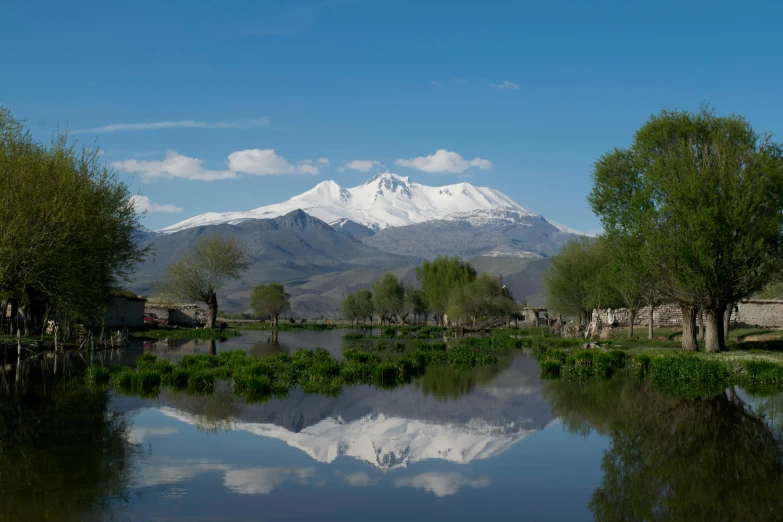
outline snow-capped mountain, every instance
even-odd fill
[[[542,218],[539,215],[524,208],[498,190],[462,183],[440,187],[433,187],[412,182],[408,178],[387,172],[376,176],[363,185],[346,189],[331,181],[321,182],[310,190],[281,203],[265,206],[246,212],[208,213],[202,214],[165,228],[158,232],[171,233],[194,227],[227,223],[234,224],[251,219],[274,218],[298,209],[327,223],[343,227],[350,221],[376,231],[392,227],[405,226],[437,220],[456,220],[481,221],[500,219],[513,222],[526,218]],[[571,232],[563,227],[552,223],[558,230]]]

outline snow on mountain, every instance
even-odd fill
[[[440,219],[468,220],[480,222],[495,219],[517,221],[527,217],[541,217],[524,208],[499,191],[485,187],[477,187],[467,183],[462,183],[440,187],[433,187],[412,182],[408,178],[387,172],[376,176],[363,185],[346,189],[331,181],[321,182],[313,188],[282,203],[265,206],[247,212],[208,213],[202,214],[162,229],[160,233],[170,233],[193,227],[225,223],[234,224],[245,220],[277,217],[298,209],[328,223],[342,225],[347,219],[376,231],[389,227],[405,226]],[[566,227],[552,224],[561,230],[567,232]]]
[[[462,464],[499,455],[515,444],[538,430],[523,428],[523,424],[495,425],[483,421],[475,420],[465,424],[440,424],[374,413],[346,423],[339,418],[327,418],[299,432],[293,432],[276,424],[237,422],[232,423],[232,429],[245,431],[261,436],[280,440],[292,447],[298,448],[319,462],[329,463],[341,456],[349,456],[365,462],[378,469],[387,470],[405,467],[413,463],[430,459],[439,459]],[[164,407],[159,410],[165,415],[190,424],[195,422],[192,415],[171,407]]]

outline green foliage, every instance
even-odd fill
[[[373,295],[369,290],[363,289],[347,296],[342,305],[342,312],[343,318],[352,322],[361,320],[364,321],[368,319],[372,320],[374,313]]]
[[[461,326],[474,330],[495,327],[505,324],[511,316],[517,313],[518,309],[507,290],[499,286],[499,282],[486,274],[482,274],[476,280],[456,288],[451,292],[448,303],[447,313],[450,320]]]
[[[64,319],[85,320],[100,318],[111,296],[128,278],[134,266],[145,253],[138,248],[136,236],[140,223],[127,186],[107,166],[100,162],[99,149],[92,147],[77,148],[69,143],[68,134],[57,131],[49,143],[38,143],[20,121],[15,120],[8,109],[0,107],[0,204],[0,295],[26,304],[28,311],[42,319],[46,309]]]
[[[289,299],[290,295],[285,292],[283,285],[275,283],[271,283],[266,285],[261,284],[255,287],[251,293],[250,298],[250,306],[257,316],[267,316],[276,321],[281,314],[289,310],[291,306]]]
[[[394,318],[402,319],[405,314],[405,289],[401,281],[394,274],[387,273],[378,281],[373,285],[373,308],[381,320],[389,321]]]
[[[732,381],[732,374],[724,364],[714,360],[706,360],[692,355],[680,354],[676,356],[658,357],[653,359],[650,365],[650,370],[653,384],[659,389],[671,395],[683,397],[706,396],[713,396],[721,393]]]
[[[738,116],[718,117],[706,106],[696,112],[664,111],[648,120],[636,133],[629,150],[616,149],[598,159],[593,173],[594,187],[589,199],[594,212],[600,217],[608,235],[640,239],[643,245],[644,265],[651,267],[653,274],[661,274],[658,283],[667,298],[689,306],[704,308],[711,315],[722,316],[727,305],[762,290],[780,271],[780,259],[783,252],[783,149],[768,136],[756,133],[745,119]],[[714,335],[707,335],[707,351],[720,351],[726,347],[718,320],[708,325]],[[683,338],[683,346],[693,341]]]
[[[475,280],[477,274],[475,269],[467,262],[457,257],[440,256],[432,261],[426,261],[416,269],[416,276],[421,285],[424,300],[429,311],[439,317],[444,315],[448,306],[450,296],[454,289],[465,285]]]
[[[550,265],[544,276],[544,285],[546,290],[548,307],[555,312],[578,317],[582,321],[592,309],[600,307],[616,306],[618,299],[616,292],[609,292],[610,287],[607,285],[608,271],[612,258],[609,249],[602,243],[592,238],[582,237],[571,241],[564,246],[560,253],[552,257]]]
[[[183,300],[202,302],[206,303],[209,309],[207,324],[208,329],[214,327],[218,308],[217,293],[227,281],[239,279],[244,271],[249,267],[246,253],[236,237],[217,234],[210,234],[201,236],[193,249],[167,268],[164,279],[156,284],[166,299],[174,301]]]

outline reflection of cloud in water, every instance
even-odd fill
[[[321,485],[323,484],[316,481],[316,468],[247,468],[249,469],[232,470],[226,471],[224,475],[224,486],[234,493],[243,494],[268,494],[276,487],[289,480],[303,485],[310,483]]]
[[[230,467],[215,460],[197,459],[186,459],[180,460],[166,459],[159,463],[153,464],[148,461],[143,462],[141,466],[135,471],[132,483],[136,487],[151,487],[186,482],[203,473],[219,471],[228,471]]]
[[[143,427],[133,426],[128,432],[128,442],[135,444],[141,444],[146,436],[163,436],[172,435],[179,432],[178,428],[172,427],[161,427],[157,428],[149,427]]]
[[[165,459],[157,462],[145,461],[135,470],[132,482],[134,487],[144,488],[175,485],[192,481],[201,474],[219,472],[223,473],[225,487],[233,493],[244,494],[268,494],[275,488],[287,481],[302,484],[324,485],[323,481],[317,480],[315,468],[257,468],[235,469],[216,460],[198,459]],[[165,490],[164,497],[178,498],[185,494],[181,488],[172,487]]]
[[[351,474],[344,477],[345,481],[350,485],[356,487],[365,487],[372,486],[376,485],[379,481],[370,477],[366,472],[360,472]]]
[[[492,483],[488,477],[483,477],[473,480],[459,473],[442,473],[432,472],[421,474],[416,476],[399,478],[394,481],[395,487],[411,487],[424,490],[430,492],[439,497],[450,496],[454,495],[462,488],[469,487],[477,489],[489,486]]]

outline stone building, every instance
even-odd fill
[[[145,309],[146,299],[141,297],[130,297],[118,296],[112,298],[110,303],[105,313],[102,326],[111,329],[140,328],[144,326],[143,320]]]
[[[167,304],[148,302],[144,312],[155,314],[158,319],[165,322],[170,325],[174,326],[193,327],[206,322],[206,311],[201,307],[195,304]]]

